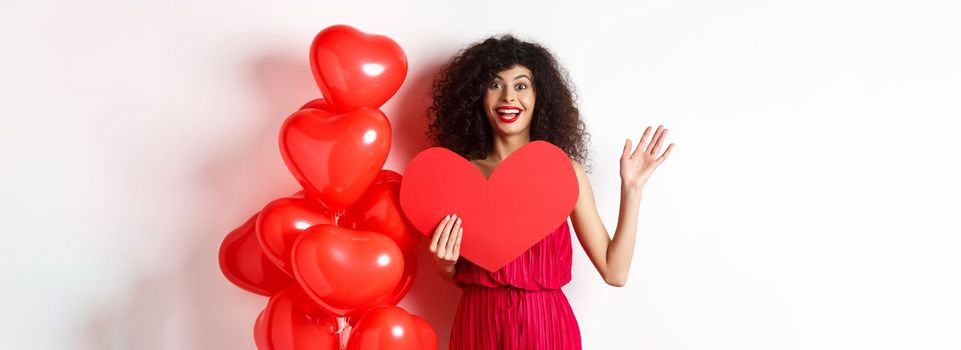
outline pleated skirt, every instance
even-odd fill
[[[579,327],[569,303],[561,289],[528,290],[509,287],[492,288],[476,285],[465,285],[452,327],[449,350],[570,350],[581,350],[581,341]]]

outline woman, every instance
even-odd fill
[[[428,109],[428,136],[438,144],[470,160],[486,177],[511,153],[532,140],[545,140],[564,150],[571,159],[579,185],[579,195],[570,217],[575,232],[584,250],[606,283],[617,287],[625,285],[634,249],[641,189],[653,171],[667,158],[674,144],[669,145],[661,156],[657,156],[667,131],[660,125],[654,133],[650,143],[644,144],[652,128],[646,128],[636,149],[632,150],[631,140],[627,139],[620,158],[621,200],[619,220],[612,240],[598,214],[589,182],[582,164],[585,160],[587,135],[575,103],[571,85],[550,52],[538,44],[521,41],[509,35],[484,40],[461,51],[441,70],[433,85],[433,103]],[[570,232],[566,219],[560,226],[518,258],[496,272],[489,272],[458,256],[463,228],[462,220],[452,213],[437,225],[429,246],[442,276],[464,288],[451,332],[450,349],[581,349],[579,327],[566,297],[559,288],[571,280],[571,253]]]

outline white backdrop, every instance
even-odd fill
[[[386,168],[402,171],[407,161],[425,146],[423,111],[428,84],[439,66],[463,46],[490,35],[509,32],[550,47],[570,72],[592,137],[592,181],[604,222],[613,233],[618,207],[618,156],[625,138],[638,139],[644,126],[665,123],[676,149],[647,185],[641,208],[637,248],[626,287],[606,286],[575,240],[574,280],[564,288],[579,320],[586,349],[960,349],[961,340],[961,254],[957,122],[961,116],[961,5],[956,1],[649,1],[617,6],[596,1],[560,6],[548,1],[432,3],[178,1],[145,3],[127,2],[12,1],[0,7],[0,105],[3,109],[0,136],[2,242],[0,246],[0,349],[253,349],[252,324],[267,300],[234,287],[220,274],[216,255],[222,237],[268,201],[298,189],[280,158],[275,138],[282,119],[319,93],[310,76],[306,50],[317,31],[338,22],[393,38],[406,50],[410,65],[408,80],[384,109],[394,126],[394,142]],[[438,280],[424,254],[416,286],[400,306],[430,320],[445,349],[459,290]]]

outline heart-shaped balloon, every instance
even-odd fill
[[[303,105],[300,109],[308,109],[306,108],[314,109],[318,109],[328,111],[334,110],[325,99],[319,98],[310,101]]]
[[[340,350],[340,342],[337,323],[333,316],[326,313],[315,305],[311,299],[305,295],[297,284],[294,283],[272,297],[257,319],[254,329],[254,337],[258,350]]]
[[[405,350],[437,349],[438,343],[436,333],[428,322],[417,316],[410,314],[401,308],[395,306],[379,307],[365,315],[351,331],[348,343],[347,350],[379,350],[384,349]]]
[[[401,279],[404,269],[404,257],[400,249],[392,239],[380,233],[365,231],[357,231],[332,225],[320,224],[308,228],[295,242],[291,257],[295,277],[306,293],[323,308],[336,315],[346,316],[356,309],[365,307],[383,297],[393,290]]]
[[[358,321],[366,314],[370,311],[374,309],[386,306],[395,306],[405,297],[411,288],[416,277],[417,266],[417,259],[415,255],[412,254],[404,256],[404,270],[400,280],[393,290],[373,302],[356,308],[347,314],[347,320],[351,326],[355,326]]]
[[[399,195],[402,175],[390,170],[381,170],[359,200],[346,211],[340,221],[338,226],[359,230],[371,231],[384,234],[392,238],[406,254],[412,251],[421,236],[416,229],[407,219],[400,206]]]
[[[318,224],[334,224],[334,215],[316,201],[302,196],[278,198],[263,208],[257,222],[257,238],[271,261],[292,277],[293,273],[290,262],[290,253],[294,242],[299,235],[309,227]]]
[[[221,269],[226,278],[234,284],[243,289],[251,292],[269,297],[294,281],[293,279],[281,270],[266,256],[257,239],[255,228],[259,214],[254,214],[248,220],[228,234],[223,241],[219,253],[219,261]]]
[[[310,197],[316,198],[331,210],[339,210],[350,206],[362,195],[381,169],[387,157],[391,142],[391,129],[388,120],[379,110],[365,109],[355,110],[341,114],[333,114],[325,110],[307,108],[294,113],[282,125],[280,133],[280,147],[283,158],[288,168]]]
[[[393,96],[401,85],[407,74],[407,58],[401,47],[390,38],[380,35],[367,34],[347,25],[335,25],[326,28],[315,36],[310,49],[310,65],[315,79],[323,95],[336,110],[341,112],[363,107],[377,109]]]
[[[405,214],[419,231],[428,236],[432,235],[435,228],[445,215],[455,214],[462,219],[463,234],[460,255],[488,271],[497,271],[555,230],[571,214],[578,195],[578,184],[572,164],[564,151],[545,141],[532,141],[516,150],[499,164],[488,179],[472,163],[446,148],[435,147],[422,151],[408,163],[400,191],[400,201]]]
[[[436,349],[438,345],[438,337],[432,325],[423,318],[415,315],[412,315],[418,335],[422,345],[422,349]]]
[[[339,226],[357,230],[371,231],[381,233],[393,239],[401,249],[405,258],[404,272],[398,285],[389,293],[368,307],[356,310],[349,315],[350,322],[354,323],[369,310],[377,307],[395,305],[404,298],[412,286],[416,276],[417,264],[415,246],[421,236],[404,215],[399,202],[399,194],[402,175],[390,170],[381,170],[373,182],[361,198],[351,207],[347,209],[344,215],[339,221]]]

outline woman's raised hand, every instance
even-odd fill
[[[647,137],[651,130],[650,126],[646,128],[636,148],[631,153],[631,140],[627,139],[625,145],[620,161],[621,168],[620,173],[624,187],[635,190],[640,190],[646,182],[652,173],[668,156],[673,147],[673,142],[668,146],[662,155],[658,156],[663,141],[668,130],[661,125],[659,125],[649,143]]]
[[[435,258],[436,263],[443,267],[453,266],[458,261],[462,234],[463,230],[461,226],[461,218],[459,218],[455,215],[447,215],[437,226],[431,239],[429,248]]]

